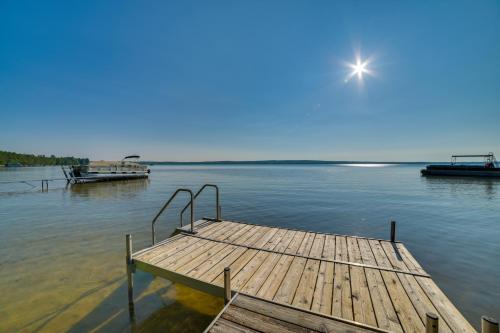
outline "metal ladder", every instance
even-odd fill
[[[194,229],[194,215],[195,199],[202,193],[205,188],[210,187],[215,188],[216,200],[216,221],[220,221],[220,217],[221,209],[219,203],[220,203],[219,196],[219,189],[217,185],[211,184],[205,184],[197,191],[194,196],[193,193],[190,189],[182,188],[176,190],[170,197],[157,214],[152,221],[152,242],[153,246],[156,242],[155,229],[155,224],[158,219],[175,198],[180,192],[185,192],[189,194],[190,198],[188,203],[182,210],[180,214],[180,226],[183,227],[183,214],[186,209],[190,207],[190,229],[188,232],[193,234],[197,232]]]

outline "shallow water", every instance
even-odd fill
[[[49,182],[49,192],[41,193],[39,182],[31,182],[35,187],[25,184],[0,184],[0,331],[83,332],[89,331],[186,332],[202,331],[222,307],[222,300],[141,272],[135,275],[137,324],[132,328],[128,320],[124,254],[124,235],[132,232],[135,251],[150,244],[150,225],[152,217],[177,187],[197,188],[203,183],[215,183],[220,186],[223,218],[271,225],[384,238],[389,237],[389,222],[392,218],[398,222],[397,238],[404,242],[417,259],[473,325],[478,327],[480,315],[500,316],[500,180],[485,179],[425,178],[419,175],[419,165],[375,165],[369,168],[354,164],[349,165],[276,165],[154,166],[150,180],[145,180],[65,186],[63,181]],[[61,177],[60,168],[0,168],[0,181]],[[186,199],[181,197],[159,222],[158,237],[164,238],[171,234],[179,222],[178,213]],[[213,197],[209,190],[197,202],[197,217],[213,216]]]

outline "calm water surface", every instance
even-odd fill
[[[314,166],[221,166],[153,166],[150,180],[64,186],[64,182],[51,182],[47,194],[27,184],[0,184],[0,331],[79,332],[93,331],[182,332],[201,332],[223,306],[221,300],[140,272],[135,275],[137,324],[132,328],[128,320],[124,252],[124,234],[133,233],[135,251],[150,244],[150,220],[175,189],[182,186],[195,189],[205,183],[219,183],[224,218],[271,225],[384,238],[389,238],[389,220],[398,220],[398,236],[467,318],[477,327],[482,313],[500,318],[500,181],[480,179],[424,178],[419,175],[419,165],[361,167],[354,165]],[[60,168],[31,168],[0,169],[0,181],[61,177]],[[178,224],[178,208],[186,202],[182,196],[159,222],[159,238],[169,236]],[[197,217],[213,216],[211,194],[207,191],[197,205]]]

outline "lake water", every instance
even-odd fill
[[[222,217],[254,223],[389,239],[389,220],[397,220],[397,238],[404,242],[420,263],[473,325],[479,327],[480,315],[500,316],[500,180],[486,179],[424,178],[419,173],[420,165],[374,165],[370,167],[355,165],[239,165],[185,166],[153,166],[150,180],[145,180],[65,186],[64,181],[49,182],[49,191],[41,193],[39,182],[32,182],[34,189],[27,184],[0,184],[0,331],[79,332],[95,331],[186,332],[201,332],[222,307],[222,300],[141,272],[135,275],[137,324],[132,328],[128,319],[125,267],[125,233],[132,233],[135,251],[150,244],[151,219],[176,188],[187,187],[194,189],[205,183],[215,183],[221,187]],[[0,181],[61,177],[60,167],[0,169]],[[179,223],[178,210],[187,200],[181,196],[158,223],[158,238],[167,238]],[[197,217],[213,216],[213,195],[208,190],[197,202]]]

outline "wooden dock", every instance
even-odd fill
[[[307,317],[315,316],[334,324],[351,325],[363,330],[402,332],[425,332],[426,313],[434,313],[439,319],[439,332],[476,332],[473,328],[439,288],[402,243],[370,238],[301,231],[238,222],[201,220],[195,223],[195,235],[184,231],[153,246],[129,255],[130,272],[137,269],[219,296],[224,296],[224,268],[229,266],[231,273],[230,281],[232,293],[242,293],[223,310],[211,327],[212,332],[232,332],[218,328],[238,325],[245,326],[246,330],[232,330],[236,332],[275,332],[295,330],[262,330],[254,328],[249,321],[258,321],[268,314],[281,313],[264,322],[286,322],[289,327],[301,326],[297,332],[310,331],[328,332],[341,330],[323,330],[306,326]],[[279,307],[279,311],[265,313],[257,311],[255,302],[266,308]],[[293,314],[300,317],[302,322],[289,322]],[[231,320],[237,313],[239,319]]]

